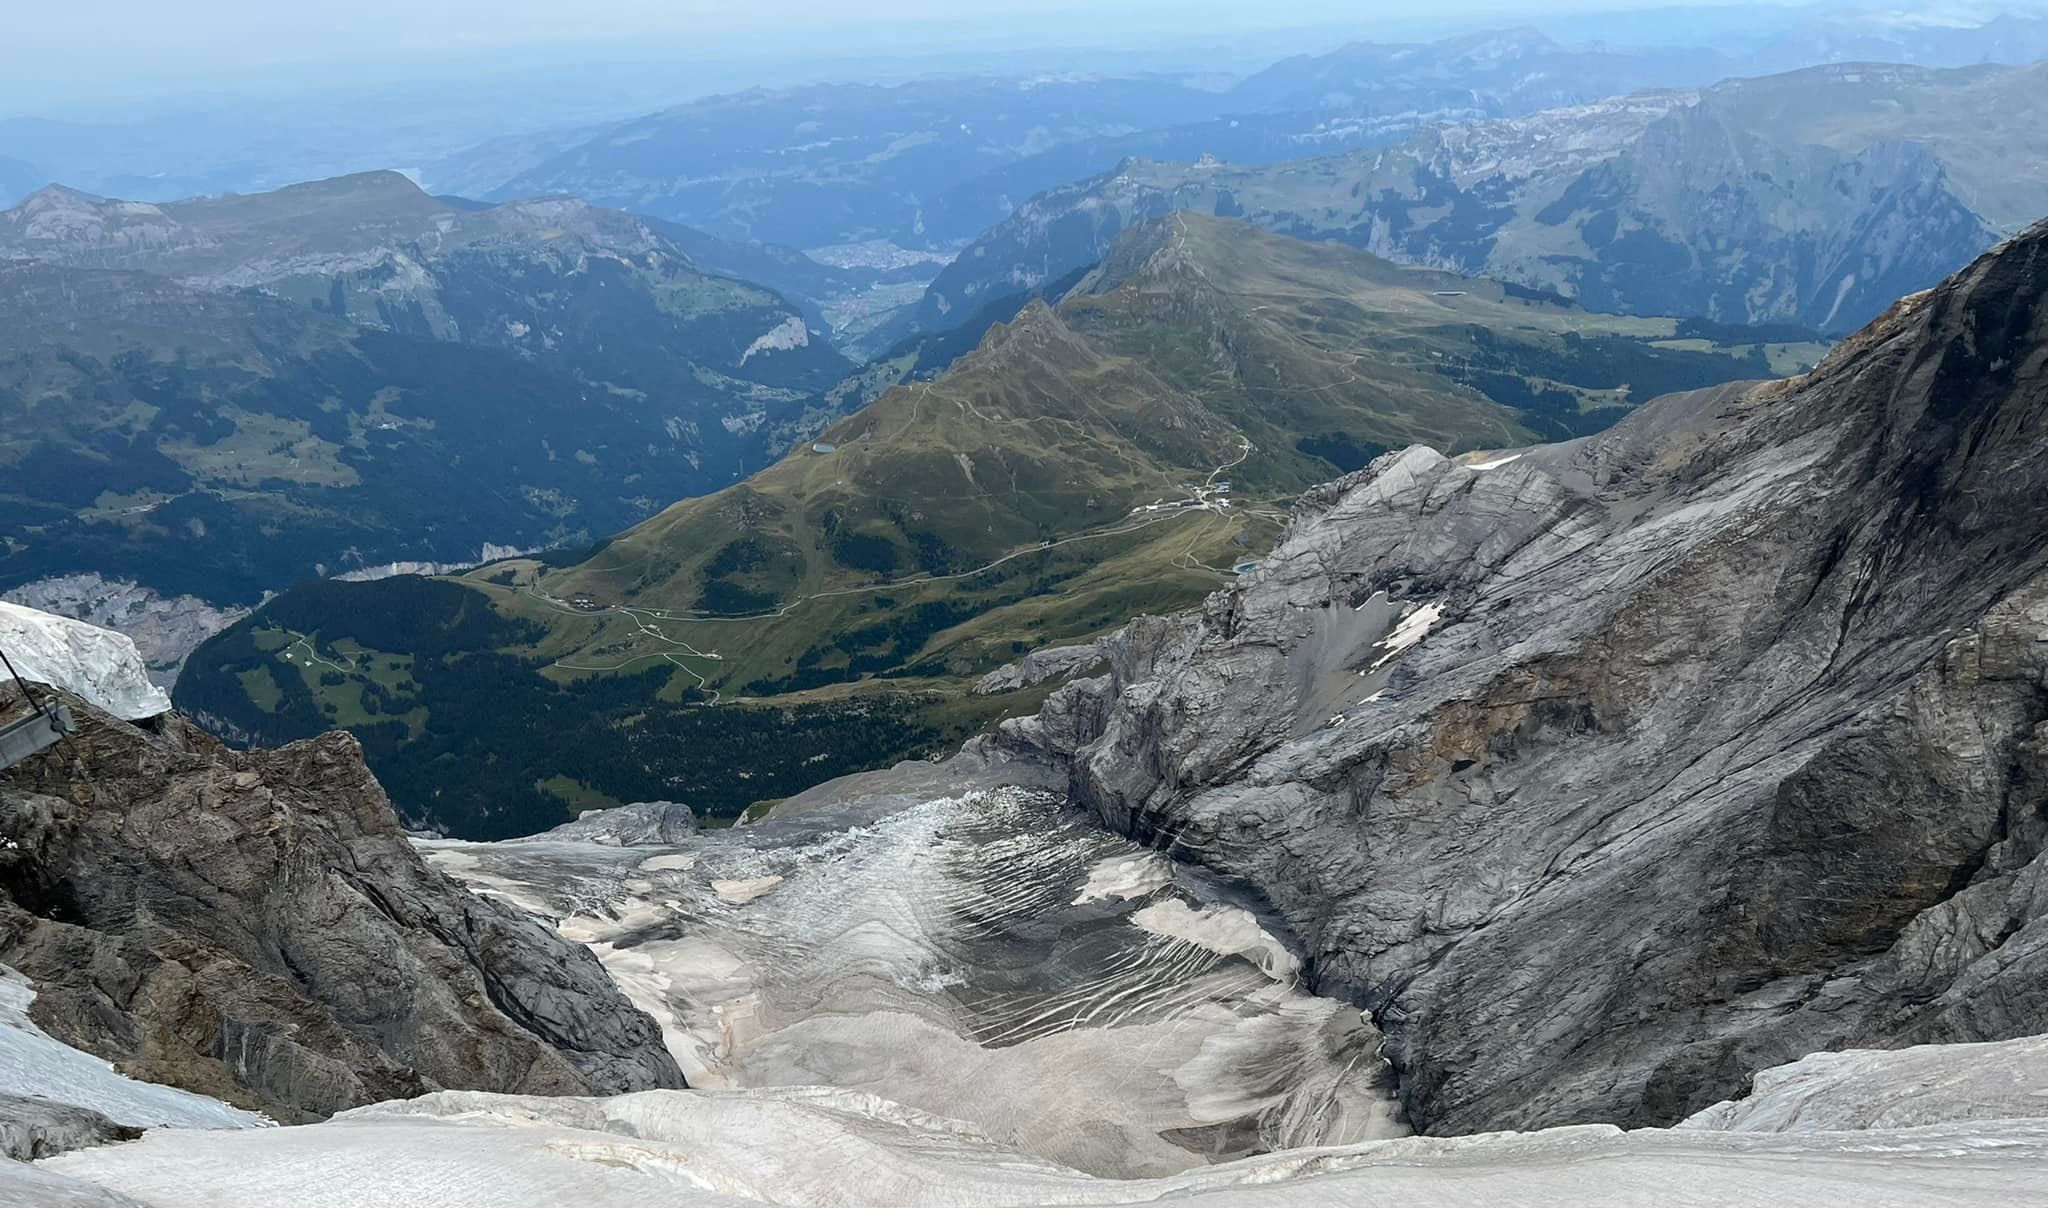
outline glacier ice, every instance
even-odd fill
[[[1091,1173],[1117,1177],[1161,1175],[1262,1150],[1355,1141],[1403,1133],[1376,1030],[1352,1007],[1309,994],[1299,983],[1300,957],[1251,910],[1157,855],[1089,825],[1048,794],[1006,789],[929,800],[867,823],[781,821],[696,835],[673,848],[622,848],[546,837],[499,844],[423,843],[427,859],[481,891],[498,894],[555,921],[562,934],[591,945],[632,1000],[656,1018],[693,1087],[846,1086],[985,1129],[1000,1144]]]
[[[139,720],[164,713],[172,707],[168,695],[151,681],[135,643],[129,637],[89,624],[15,604],[0,602],[0,648],[24,678],[62,688],[125,720]]]
[[[847,1208],[1136,1204],[1276,1208],[1513,1204],[1583,1208],[1857,1203],[1858,1208],[2048,1204],[2048,1039],[1820,1055],[1758,1075],[1751,1097],[1705,1110],[1678,1128],[1623,1131],[1605,1124],[1450,1138],[1396,1136],[1374,1032],[1356,1011],[1300,990],[1290,941],[1234,891],[1080,823],[1046,795],[1008,789],[929,801],[865,823],[794,821],[695,835],[671,848],[627,848],[554,837],[499,844],[422,842],[431,860],[479,889],[517,902],[591,945],[633,999],[656,1014],[699,1089],[580,1099],[446,1092],[354,1110],[315,1126],[232,1128],[259,1121],[181,1092],[139,1085],[37,1033],[24,1017],[27,987],[1,981],[0,1069],[60,1068],[44,1090],[122,1118],[188,1126],[22,1166],[0,1162],[0,1204],[168,1208],[320,1208],[731,1207],[768,1204]],[[773,882],[761,894],[720,893],[720,884]]]

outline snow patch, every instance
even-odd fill
[[[1133,914],[1130,921],[1141,929],[1166,939],[1184,943],[1223,956],[1240,956],[1250,961],[1276,981],[1292,981],[1300,971],[1300,961],[1279,940],[1261,927],[1253,914],[1239,907],[1212,904],[1198,909],[1177,898],[1153,904]]]
[[[37,580],[0,595],[0,600],[89,623],[126,635],[134,641],[153,681],[169,691],[189,654],[208,639],[250,614],[247,608],[218,606],[194,596],[164,596],[131,580],[111,579],[96,573],[85,572]]]
[[[779,875],[770,875],[740,880],[713,880],[711,886],[721,899],[729,904],[742,905],[753,901],[767,894],[781,884],[785,878]]]
[[[1144,897],[1171,883],[1173,876],[1171,861],[1160,853],[1147,851],[1136,855],[1106,859],[1092,866],[1085,886],[1072,903],[1077,906],[1109,900],[1126,901]]]
[[[1445,612],[1443,604],[1434,602],[1409,611],[1390,634],[1375,646],[1386,651],[1373,665],[1374,671],[1421,641],[1441,620]]]
[[[810,338],[807,326],[801,317],[791,316],[753,341],[745,351],[739,361],[743,367],[755,354],[773,351],[788,351],[807,346]]]

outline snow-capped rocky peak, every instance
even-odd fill
[[[162,714],[172,707],[168,696],[149,680],[143,660],[131,638],[89,624],[26,607],[0,602],[0,647],[19,674],[29,680],[59,687],[124,720],[138,720]]]

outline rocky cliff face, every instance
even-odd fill
[[[31,1018],[53,1037],[115,1062],[123,1073],[192,1090],[293,1121],[444,1087],[544,1094],[605,1093],[682,1085],[652,1021],[628,1004],[587,949],[565,942],[531,918],[466,891],[420,862],[351,737],[338,733],[273,751],[231,752],[176,714],[138,728],[66,696],[81,725],[68,748],[61,745],[0,774],[0,959],[36,983]]]
[[[1135,623],[1109,645],[1111,672],[1060,690],[1038,717],[1005,724],[997,743],[1067,768],[1073,796],[1115,827],[1256,885],[1307,941],[1315,985],[1365,1004],[1386,1035],[1412,1121],[1437,1134],[1594,1120],[1664,1124],[1742,1090],[1750,1072],[1821,1049],[2015,1037],[2048,1028],[2048,383],[2048,223],[1998,248],[1937,290],[1905,300],[1804,378],[1665,398],[1604,435],[1467,466],[1414,447],[1308,496],[1265,567],[1191,616]]]

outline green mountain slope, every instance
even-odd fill
[[[964,698],[964,683],[1034,647],[1090,637],[1141,614],[1189,605],[1265,548],[1296,494],[1391,447],[1422,441],[1456,451],[1514,446],[1599,429],[1651,395],[1792,368],[1802,349],[1719,345],[1668,320],[1600,317],[1525,290],[1392,265],[1359,252],[1289,240],[1237,222],[1182,214],[1129,231],[1106,260],[1054,305],[1035,301],[937,379],[895,389],[741,485],[674,505],[569,564],[511,560],[435,587],[436,603],[422,609],[412,587],[323,585],[319,595],[292,592],[195,655],[177,699],[235,731],[271,740],[330,723],[370,726],[371,761],[409,809],[459,831],[543,827],[574,802],[668,791],[716,813],[785,793],[856,760],[881,763],[926,747],[1015,702]],[[676,770],[672,745],[750,731],[763,742],[727,750],[730,774],[709,765]],[[773,741],[799,716],[839,717],[868,736],[851,750],[821,720],[814,751]],[[475,644],[423,653],[419,636],[472,624],[488,604],[496,621]],[[449,743],[488,740],[502,768],[442,760]],[[606,764],[576,754],[623,735],[639,756]]]
[[[467,209],[426,195],[397,174],[374,173],[256,195],[147,206],[46,188],[0,218],[0,590],[71,571],[94,571],[221,603],[243,603],[307,577],[399,561],[473,561],[486,545],[525,547],[592,538],[636,521],[677,497],[719,489],[775,456],[849,368],[775,292],[705,271],[661,232],[639,219],[560,199]]]

